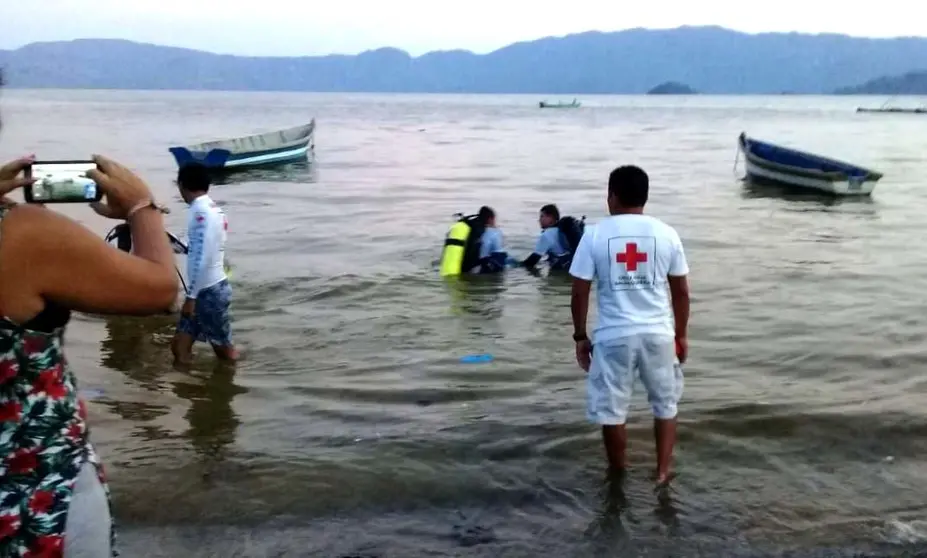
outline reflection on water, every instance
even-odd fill
[[[523,97],[396,96],[10,90],[3,94],[17,148],[67,158],[74,145],[46,139],[80,137],[144,173],[160,198],[174,201],[167,225],[181,235],[187,216],[172,184],[177,169],[164,149],[176,137],[290,121],[309,110],[326,120],[318,145],[321,164],[230,175],[214,196],[230,215],[229,255],[235,262],[234,334],[249,351],[236,370],[217,370],[209,347],[199,347],[192,373],[171,369],[171,319],[108,319],[102,351],[106,395],[92,403],[107,411],[96,430],[107,463],[126,556],[186,558],[247,556],[512,557],[780,556],[796,548],[792,556],[915,555],[924,550],[927,418],[924,409],[927,325],[920,307],[927,255],[908,247],[924,234],[921,185],[927,178],[927,133],[919,120],[854,119],[852,99],[698,98],[679,106],[675,99],[604,98],[589,112],[541,114]],[[584,417],[584,373],[576,367],[570,335],[569,278],[520,270],[444,284],[432,266],[453,212],[490,203],[505,219],[506,239],[518,253],[529,253],[537,234],[537,208],[552,201],[593,223],[602,217],[607,171],[624,162],[643,165],[653,180],[648,211],[679,229],[692,267],[693,315],[677,456],[679,475],[667,500],[652,491],[653,443],[647,401],[638,391],[629,425],[631,470],[622,492],[601,498],[603,457],[600,436]],[[732,181],[728,148],[743,128],[835,149],[885,169],[887,183],[869,200],[845,200],[749,187]],[[98,329],[77,324],[68,331],[71,353],[96,363]],[[461,363],[463,354],[493,354],[492,362]]]
[[[450,297],[451,310],[453,314],[467,314],[492,320],[502,316],[504,309],[501,297],[505,289],[505,274],[500,272],[495,274],[466,274],[444,278],[446,289]]]
[[[225,457],[226,448],[235,442],[235,435],[240,421],[232,406],[233,398],[248,391],[234,383],[235,369],[214,359],[210,365],[205,359],[197,359],[189,373],[180,373],[171,368],[170,340],[174,331],[174,318],[152,318],[148,319],[113,317],[107,317],[105,323],[106,336],[102,342],[101,355],[105,366],[123,373],[130,381],[151,392],[161,392],[167,389],[179,398],[190,402],[190,406],[184,417],[190,426],[179,437],[190,442],[193,448],[208,461],[219,462]],[[123,418],[134,423],[147,423],[166,413],[169,409],[138,402],[126,403],[105,398],[101,403]],[[143,428],[142,435],[150,440],[173,438],[179,436],[155,428]]]
[[[247,390],[234,384],[235,368],[217,362],[215,368],[203,378],[194,373],[189,382],[178,381],[174,386],[173,392],[178,396],[191,402],[190,410],[184,415],[191,427],[184,433],[199,453],[213,462],[222,461],[226,453],[226,449],[234,443],[237,428],[241,423],[232,406],[232,401],[236,396],[247,392]]]
[[[758,177],[742,178],[743,187],[742,196],[746,199],[779,199],[791,202],[810,202],[825,207],[831,207],[847,204],[867,206],[876,204],[872,196],[839,196],[813,190],[786,185],[777,182],[765,180]]]
[[[294,161],[274,166],[258,168],[248,168],[239,170],[231,169],[223,169],[214,173],[214,184],[223,185],[242,184],[260,182],[283,183],[313,183],[318,181],[318,168],[314,156],[298,161]]]

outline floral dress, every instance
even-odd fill
[[[94,466],[105,491],[109,495],[101,463],[90,442],[84,403],[78,398],[75,378],[63,354],[63,327],[46,332],[31,330],[0,317],[0,461],[0,558],[60,558],[64,556],[64,539],[68,511],[76,480],[83,466],[88,463]],[[0,207],[0,219],[7,208]]]

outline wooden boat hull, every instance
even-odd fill
[[[314,137],[315,119],[311,123],[292,128],[226,140],[222,140],[187,146],[172,147],[168,149],[174,157],[178,167],[195,162],[215,170],[228,170],[247,169],[274,165],[307,159],[314,150]]]
[[[769,181],[793,187],[817,191],[840,196],[870,196],[883,174],[868,169],[837,160],[752,139],[742,133],[739,138],[739,148],[746,160],[747,178],[762,181]]]

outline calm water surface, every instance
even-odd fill
[[[201,347],[191,374],[170,369],[171,319],[74,319],[67,348],[85,390],[103,390],[90,404],[94,438],[109,466],[124,556],[588,557],[615,556],[918,555],[927,541],[927,345],[924,187],[927,181],[927,120],[916,116],[856,115],[857,98],[798,97],[683,98],[589,97],[580,111],[538,111],[534,97],[318,95],[6,90],[1,101],[5,125],[0,151],[6,158],[32,151],[50,159],[104,152],[138,169],[174,209],[168,224],[183,234],[184,208],[172,188],[174,165],[167,146],[256,132],[318,119],[315,167],[246,175],[214,189],[232,221],[228,252],[234,271],[234,332],[246,355],[236,372],[215,369],[211,351]],[[607,488],[598,433],[584,420],[584,378],[573,362],[567,281],[514,271],[501,280],[447,285],[433,269],[452,213],[494,205],[512,254],[522,257],[533,245],[538,207],[549,202],[594,221],[603,214],[606,174],[621,162],[642,165],[652,176],[650,212],[676,226],[688,248],[694,298],[677,479],[671,501],[657,502],[648,479],[654,463],[648,410],[641,394],[631,426],[632,471],[623,492]],[[759,138],[788,143],[871,166],[886,173],[871,200],[841,202],[744,187],[734,170],[735,140],[742,129]],[[70,206],[65,210],[103,235],[110,224]],[[491,364],[463,365],[458,358],[473,351],[495,354]]]

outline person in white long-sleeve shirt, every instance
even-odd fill
[[[187,292],[172,345],[176,364],[188,364],[192,359],[192,347],[196,341],[210,342],[218,358],[229,361],[237,361],[238,353],[232,342],[229,309],[232,293],[225,270],[224,256],[228,225],[228,221],[224,212],[208,195],[211,179],[207,168],[198,164],[188,164],[179,170],[177,182],[182,197],[190,206],[188,219]]]

